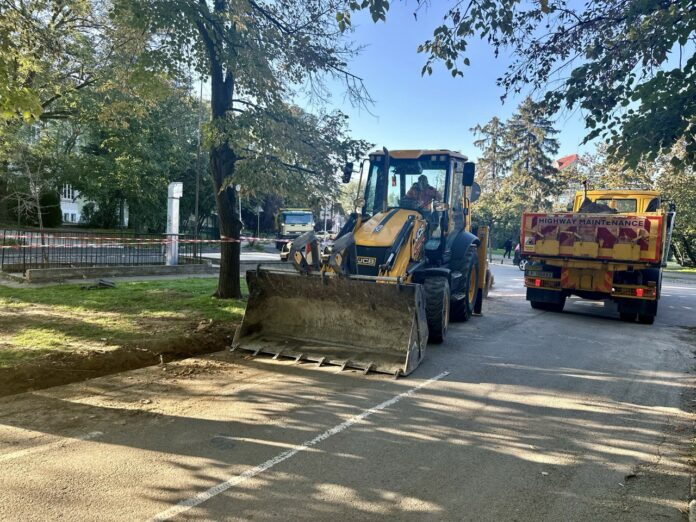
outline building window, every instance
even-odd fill
[[[77,221],[76,219],[76,215],[77,214],[73,213],[71,215],[71,222],[75,223]]]
[[[62,187],[61,191],[61,195],[62,199],[71,200],[75,201],[76,195],[76,191],[71,185],[67,184]]]
[[[69,214],[68,213],[64,213],[63,216],[63,222],[68,222],[69,218]]]

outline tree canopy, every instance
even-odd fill
[[[29,2],[14,0],[3,0],[0,4],[0,89],[0,121],[11,123],[21,120],[28,122],[44,119],[64,119],[76,113],[80,91],[93,86],[99,80],[99,72],[109,60],[114,51],[123,42],[110,29],[104,8],[101,3],[88,0],[66,0],[59,2],[47,0],[33,0]]]
[[[11,179],[9,166],[20,165],[18,143],[43,166],[38,171],[47,184],[69,182],[97,204],[92,215],[107,224],[126,201],[135,226],[157,229],[162,221],[160,213],[168,181],[196,179],[197,160],[198,105],[192,97],[192,79],[210,78],[211,98],[202,137],[206,167],[202,174],[203,190],[209,180],[223,239],[219,295],[225,297],[239,296],[239,241],[241,229],[238,206],[240,196],[260,201],[273,197],[310,201],[338,193],[336,173],[344,162],[361,156],[369,144],[349,137],[346,115],[322,109],[329,94],[326,78],[341,79],[351,100],[358,104],[370,99],[360,79],[350,73],[346,65],[355,52],[349,39],[339,30],[336,12],[349,8],[348,0],[154,0],[148,3],[137,0],[68,0],[57,2],[46,0],[4,0],[0,2],[0,168],[0,192],[7,192]],[[295,103],[301,97],[311,99],[311,112]],[[24,138],[29,128],[39,141]]]
[[[554,137],[558,132],[546,114],[545,108],[541,105],[532,101],[531,98],[526,98],[506,124],[505,138],[506,146],[505,154],[511,166],[511,174],[508,180],[515,191],[525,195],[526,199],[535,207],[540,208],[548,206],[548,197],[557,194],[561,188],[558,170],[552,165],[559,148],[558,140]]]
[[[175,0],[143,2],[136,0],[116,0],[114,13],[121,24],[139,29],[148,36],[148,47],[139,58],[167,70],[189,68],[209,77],[211,84],[211,118],[207,127],[206,138],[221,233],[226,238],[239,239],[242,225],[237,210],[239,196],[232,187],[243,184],[249,173],[253,173],[258,182],[276,185],[286,174],[304,180],[308,191],[327,187],[339,159],[344,159],[365,145],[345,139],[341,115],[317,120],[298,112],[289,102],[298,91],[304,89],[320,101],[326,94],[323,81],[326,76],[343,79],[352,99],[358,103],[366,96],[361,81],[346,70],[347,61],[355,52],[339,30],[335,12],[349,8],[349,2],[340,0],[284,0],[279,2],[258,0]],[[220,280],[217,295],[221,297],[239,297],[241,293],[239,278],[239,243],[232,241],[222,247]],[[326,137],[319,137],[317,127],[328,132]],[[343,148],[326,150],[337,145]]]
[[[478,159],[477,170],[477,177],[478,181],[484,189],[494,190],[498,188],[500,180],[505,176],[508,165],[509,154],[506,148],[506,125],[497,117],[493,117],[489,122],[484,125],[477,125],[470,130],[477,138],[474,142],[474,146],[482,150],[481,154]]]
[[[478,177],[483,188],[481,198],[476,204],[475,216],[478,221],[491,227],[493,241],[499,243],[508,238],[518,236],[521,213],[525,210],[551,209],[555,199],[567,185],[565,178],[553,165],[559,146],[554,136],[558,133],[543,106],[527,98],[520,105],[515,113],[505,123],[495,116],[484,125],[477,125],[471,130],[479,138],[473,143],[482,151],[478,161]]]
[[[672,154],[670,159],[678,167],[696,164],[696,11],[692,0],[650,0],[626,2],[622,0],[592,0],[580,4],[566,0],[502,0],[461,2],[452,0],[446,4],[443,23],[435,28],[432,36],[417,49],[426,55],[423,74],[431,74],[434,62],[442,62],[453,76],[461,76],[465,67],[470,65],[469,44],[473,38],[483,39],[491,45],[496,55],[512,55],[512,62],[497,82],[503,89],[503,97],[530,88],[544,93],[543,99],[551,111],[581,109],[588,131],[585,142],[602,137],[609,145],[608,153],[632,168],[642,159],[655,160],[659,155]],[[351,3],[352,10],[368,9],[375,21],[386,19],[390,3],[384,0],[365,0]],[[673,147],[682,138],[684,155],[672,155]],[[423,6],[434,8],[429,0],[415,0],[416,11]],[[338,16],[345,26],[350,24],[350,16],[343,14]]]

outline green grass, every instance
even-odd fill
[[[212,297],[218,282],[214,279],[187,279],[173,281],[119,283],[115,289],[84,290],[79,285],[60,285],[35,288],[12,288],[0,286],[0,366],[35,357],[52,351],[113,349],[124,345],[178,337],[192,331],[202,320],[232,325],[240,320],[245,305],[237,300],[222,300]]]

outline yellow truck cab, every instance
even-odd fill
[[[525,282],[527,297],[533,308],[552,311],[562,311],[567,297],[573,295],[588,299],[601,300],[609,299],[616,302],[621,320],[652,324],[657,312],[663,268],[666,264],[675,216],[674,211],[665,209],[659,192],[646,190],[595,190],[578,192],[568,213],[523,213],[521,232],[521,254],[528,262],[525,272]]]
[[[587,197],[592,203],[605,205],[619,213],[630,213],[657,212],[661,206],[661,196],[659,192],[646,190],[642,191],[632,190],[593,190],[587,192]],[[583,191],[578,191],[574,197],[573,206],[573,212],[580,212],[580,209],[585,199],[585,195]]]

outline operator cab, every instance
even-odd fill
[[[446,150],[403,150],[390,152],[380,151],[371,153],[362,209],[362,218],[364,222],[371,217],[397,209],[411,210],[420,213],[428,224],[427,240],[425,246],[426,255],[432,260],[442,261],[447,257],[451,242],[459,231],[470,228],[469,204],[475,200],[480,192],[478,185],[473,182],[474,164],[467,161],[467,157],[459,153]]]

